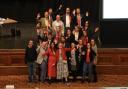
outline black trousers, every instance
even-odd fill
[[[93,70],[94,78],[93,82],[97,82],[98,80],[97,76],[96,65],[93,65]]]

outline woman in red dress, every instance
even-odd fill
[[[52,78],[56,78],[56,48],[54,43],[51,43],[50,48],[49,47],[45,54],[42,55],[48,55],[49,59],[48,57],[48,74],[49,82],[51,85],[51,80]]]

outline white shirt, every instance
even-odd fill
[[[52,25],[54,30],[55,30],[56,33],[59,29],[59,27],[62,27],[62,34],[64,34],[64,25],[62,21],[57,21],[55,20]]]
[[[70,16],[68,15],[66,15],[66,27],[70,27]]]
[[[78,41],[78,37],[79,33],[77,32],[75,32],[75,40]]]

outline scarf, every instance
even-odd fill
[[[86,63],[89,64],[90,62],[90,49],[87,49],[86,59]]]

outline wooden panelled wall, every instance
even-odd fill
[[[116,48],[102,48],[98,49],[98,61],[97,68],[98,74],[116,75],[120,74],[121,75],[127,75],[128,73],[128,49],[118,48],[120,49]],[[0,75],[20,75],[27,74],[27,67],[24,63],[24,49],[13,49],[15,50],[11,49],[1,49],[0,52]]]

